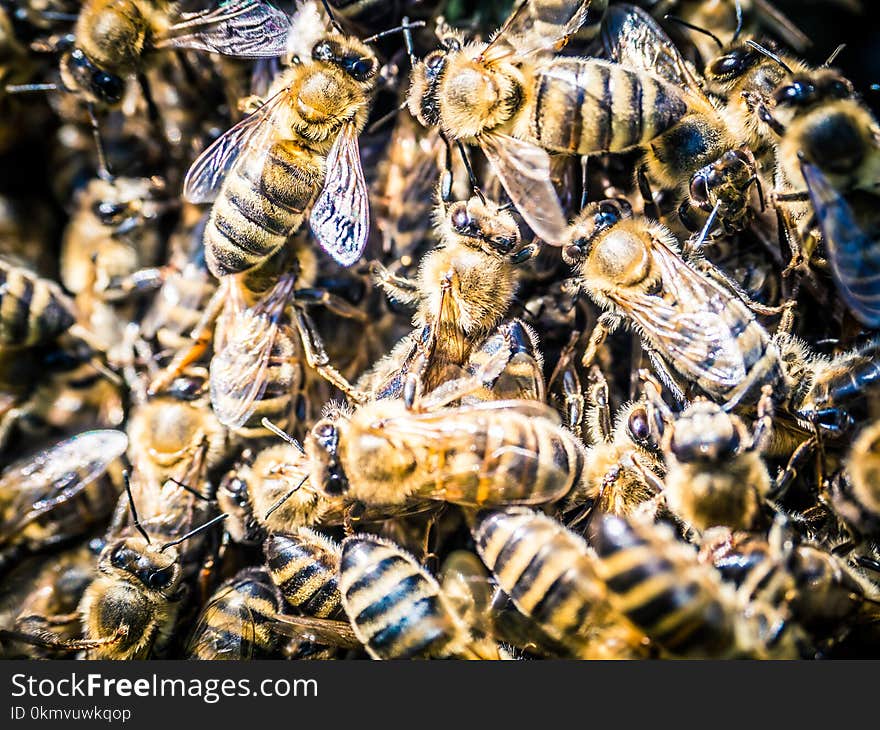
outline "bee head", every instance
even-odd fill
[[[249,489],[247,481],[237,472],[232,472],[224,477],[218,486],[216,496],[218,507],[231,517],[226,521],[225,529],[235,543],[249,543],[254,542],[256,526],[253,517],[253,511],[251,507]]]
[[[571,227],[571,241],[563,250],[563,257],[569,265],[575,263],[587,256],[596,237],[615,226],[621,221],[632,217],[632,207],[626,199],[609,199],[590,204],[585,208]]]
[[[339,458],[339,430],[335,421],[329,418],[325,418],[314,425],[305,442],[305,448],[312,464],[311,481],[328,496],[338,496],[350,490],[348,480]]]
[[[659,448],[664,428],[663,421],[658,412],[651,412],[642,401],[633,405],[626,417],[625,426],[628,437],[635,443],[643,448],[650,450],[655,450]]]
[[[135,580],[150,591],[159,592],[168,598],[176,594],[182,579],[182,572],[177,551],[172,549],[163,552],[159,547],[148,543],[141,535],[117,540],[107,545],[99,561],[99,567],[104,572],[120,572]]]
[[[707,212],[711,212],[714,206],[714,200],[719,189],[726,184],[730,184],[743,191],[747,190],[754,178],[754,165],[745,152],[737,149],[728,151],[718,160],[704,167],[696,172],[690,181],[689,190],[690,197],[695,206]]]
[[[712,402],[704,400],[697,400],[683,412],[676,421],[669,448],[680,462],[716,462],[736,456],[740,451],[743,439],[740,423],[734,422],[734,417]]]
[[[341,70],[359,84],[368,87],[373,87],[378,70],[378,62],[372,51],[365,45],[353,38],[346,37],[344,41],[334,36],[322,38],[312,47],[312,60],[332,64]]]
[[[438,94],[438,88],[446,71],[448,59],[448,50],[444,48],[433,51],[412,68],[411,79],[411,89],[408,98],[408,105],[411,113],[421,124],[427,127],[435,126],[440,123],[440,116]]]
[[[448,207],[447,216],[451,230],[454,234],[463,238],[465,243],[473,242],[474,245],[501,256],[507,256],[517,249],[521,240],[519,229],[511,214],[490,202],[483,202],[479,197],[472,197],[469,201],[453,203]]]
[[[745,44],[739,44],[728,49],[726,53],[715,58],[706,68],[706,75],[708,79],[724,83],[728,83],[737,79],[747,73],[761,62],[765,57],[755,49]]]
[[[84,93],[91,101],[109,106],[114,106],[121,102],[125,89],[125,81],[120,77],[96,67],[80,48],[74,48],[62,55],[60,67],[62,79],[66,88],[71,91]]]

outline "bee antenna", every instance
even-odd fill
[[[830,66],[836,59],[842,51],[846,48],[846,44],[839,44],[836,48],[829,56],[826,60],[821,67],[826,68]]]
[[[152,544],[149,535],[141,524],[137,513],[130,483],[130,473],[127,469],[122,472],[125,489],[127,495],[132,516],[135,527],[144,538],[148,544]]]
[[[407,47],[408,55],[413,58],[412,38],[410,33],[410,29],[425,26],[425,21],[417,21],[410,23],[409,18],[403,17],[400,25],[385,30],[363,39],[362,42],[367,43],[372,43],[379,39],[399,32],[403,33]]]
[[[95,114],[93,103],[89,103],[87,107],[97,151],[98,161],[98,174],[101,179],[107,181],[112,181],[113,178],[109,170],[108,164],[97,118]]]
[[[225,513],[223,513],[176,539],[165,543],[159,548],[159,552],[163,552],[168,548],[179,544],[189,539],[199,533],[224,520],[229,516]]]
[[[308,474],[306,474],[296,487],[294,487],[272,505],[267,511],[264,516],[264,520],[267,520],[279,507],[297,491],[301,488],[308,478]]]
[[[751,39],[746,41],[746,44],[772,60],[782,67],[787,73],[792,74],[794,73],[790,67],[776,54],[760,44]]]
[[[56,91],[58,88],[57,84],[53,83],[34,83],[30,84],[19,84],[7,85],[5,88],[6,93],[12,94],[40,92],[47,92]]]
[[[398,113],[406,108],[407,102],[405,101],[384,115],[367,127],[365,131],[366,134],[370,134],[376,131],[393,118],[395,118]]]
[[[671,14],[664,15],[664,20],[666,20],[681,25],[689,29],[707,36],[711,38],[716,43],[720,50],[724,48],[723,44],[719,38],[710,31],[706,29],[691,23],[677,16]]]
[[[334,29],[341,34],[346,34],[342,27],[336,19],[336,17],[329,4],[328,0],[321,0],[323,6],[329,18],[331,24]]]
[[[755,184],[759,200],[760,208],[762,213],[766,211],[765,199],[762,185],[757,174],[750,180],[750,184],[753,183]]]
[[[742,6],[740,0],[734,0],[737,23],[734,33],[731,39],[731,43],[736,42],[742,31],[744,22]]]
[[[705,243],[711,230],[714,226],[721,204],[721,200],[719,200],[713,208],[702,230],[701,231],[695,247],[696,249],[700,249]]]
[[[296,440],[275,424],[265,417],[263,417],[261,421],[262,425],[276,435],[299,450],[302,454],[306,454],[300,442]]]
[[[515,208],[515,206],[513,202],[509,202],[497,208],[497,212],[502,212],[511,210]]]
[[[168,480],[180,487],[197,498],[204,501],[211,501],[209,498],[204,496],[199,491],[192,487],[172,477],[169,477]]]
[[[478,184],[467,152],[463,144],[460,140],[456,140],[456,144],[460,154],[468,176],[470,186],[472,187],[473,191],[485,205],[486,200]]]

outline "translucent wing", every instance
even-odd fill
[[[738,345],[736,332],[732,329],[737,323],[728,311],[736,309],[741,317],[752,318],[743,304],[718,286],[695,271],[662,243],[655,240],[651,253],[662,276],[662,288],[667,297],[628,293],[622,289],[608,294],[610,298],[619,304],[651,339],[664,357],[693,379],[706,379],[724,387],[731,387],[742,381],[746,374],[743,354]]]
[[[10,466],[0,479],[0,495],[14,495],[9,505],[0,505],[3,515],[3,523],[0,527],[0,542],[7,540],[35,520],[74,498],[105,473],[110,464],[125,453],[128,443],[126,433],[114,430],[100,430],[82,433]],[[97,513],[92,519],[98,519]]]
[[[608,8],[601,32],[602,42],[609,59],[628,67],[658,76],[680,88],[702,94],[699,85],[673,42],[650,14],[638,7],[622,4]]]
[[[866,233],[848,202],[829,182],[820,169],[805,161],[801,161],[801,167],[816,217],[821,231],[832,273],[838,292],[855,317],[866,326],[873,328],[880,327],[880,239]]]
[[[219,590],[201,612],[199,619],[186,648],[186,657],[201,659],[239,660],[252,658],[254,651],[256,632],[255,623],[256,619],[250,608],[236,594],[234,586],[230,585]]]
[[[492,133],[479,136],[479,143],[508,195],[526,222],[541,239],[552,245],[562,245],[566,232],[566,218],[551,180],[549,154],[536,145],[505,135]]]
[[[362,646],[348,622],[330,619],[322,619],[303,616],[294,616],[283,614],[276,614],[274,618],[275,622],[273,627],[275,631],[296,639],[304,639],[343,648],[358,648]]]
[[[557,3],[556,7],[546,3],[539,9],[532,0],[520,0],[499,30],[493,36],[489,45],[483,52],[484,59],[498,58],[513,52],[521,56],[544,50],[557,50],[564,46],[568,38],[575,33],[590,19],[593,0],[581,0],[577,3]]]
[[[271,147],[275,137],[274,128],[271,118],[283,100],[287,91],[286,87],[275,94],[253,113],[243,119],[211,144],[196,160],[189,169],[184,181],[183,196],[189,202],[195,204],[213,202],[226,176],[243,156],[246,149],[249,156],[258,156],[265,155]]]
[[[361,164],[356,127],[347,123],[341,130],[328,155],[326,166],[326,175],[323,188],[314,205],[310,215],[310,227],[319,244],[342,266],[350,266],[359,260],[366,246],[369,230],[369,198]]]
[[[256,306],[235,312],[228,324],[224,324],[225,338],[216,351],[210,365],[210,390],[212,406],[218,419],[223,425],[233,429],[242,427],[253,414],[268,385],[271,374],[269,365],[283,326],[281,321],[285,308],[293,293],[295,276],[285,276]]]
[[[290,26],[290,19],[284,12],[261,0],[226,0],[217,7],[195,13],[185,14],[180,22],[173,25],[158,39],[156,46],[189,49],[245,58],[263,58],[284,55]]]

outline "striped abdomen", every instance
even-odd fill
[[[276,142],[270,149],[265,158],[232,170],[222,186],[205,231],[206,261],[211,272],[218,277],[247,270],[259,264],[284,245],[287,239],[304,221],[304,213],[317,193],[323,177],[323,158],[291,141]]]
[[[584,448],[575,437],[549,419],[512,410],[506,411],[464,413],[461,417],[451,412],[450,418],[462,417],[469,420],[468,428],[473,427],[473,447],[465,450],[458,445],[448,450],[442,450],[442,439],[438,440],[437,448],[419,491],[436,493],[445,501],[470,506],[547,503],[560,499],[569,492],[580,476],[584,463]]]
[[[825,371],[820,371],[812,385],[806,400],[814,410],[839,406],[852,402],[865,394],[868,389],[877,385],[880,380],[880,357],[878,357],[878,344],[873,342],[841,358]]]
[[[495,577],[501,589],[510,596],[519,611],[538,622],[543,630],[555,640],[567,643],[583,641],[585,631],[597,605],[602,602],[602,590],[593,570],[593,559],[584,541],[551,518],[524,508],[503,512],[491,512],[481,519],[474,531],[474,540],[480,557]]]
[[[306,528],[302,528],[293,534],[270,534],[263,547],[270,576],[287,603],[305,615],[320,618],[330,618],[339,613],[341,600],[339,591],[338,578],[340,558],[340,548],[327,538]]]
[[[469,637],[464,626],[451,609],[436,580],[422,568],[414,558],[393,544],[372,536],[364,535],[347,538],[343,543],[339,583],[343,606],[356,635],[374,659],[443,657],[458,653]]]
[[[713,581],[708,567],[697,563],[697,554],[679,542],[667,528],[652,524],[639,525],[617,516],[604,515],[591,542],[599,558],[595,571],[605,583],[612,606],[661,647],[672,655],[699,658],[725,656],[734,641],[733,619],[720,594],[720,582]]]
[[[535,95],[529,121],[529,133],[535,143],[549,150],[581,154],[624,151],[648,142],[675,125],[688,111],[688,105],[681,91],[676,87],[651,75],[634,71],[620,65],[594,59],[558,58],[537,74]]]
[[[279,609],[277,596],[265,570],[252,568],[241,571],[233,578],[220,586],[203,611],[188,647],[188,658],[204,660],[228,660],[270,658],[278,651],[284,641],[283,636],[273,631],[274,617]]]
[[[75,320],[71,307],[55,283],[39,277],[26,270],[12,266],[0,260],[0,346],[31,346],[49,342],[72,326]]]

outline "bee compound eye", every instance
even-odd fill
[[[709,194],[706,176],[702,174],[696,174],[692,180],[689,188],[691,197],[696,203],[701,204],[708,202]]]
[[[645,441],[650,435],[649,421],[647,411],[643,408],[636,408],[630,415],[628,421],[628,428],[633,438],[638,441]]]
[[[471,218],[465,206],[460,206],[452,213],[451,222],[455,229],[461,231],[467,229],[471,222]]]

